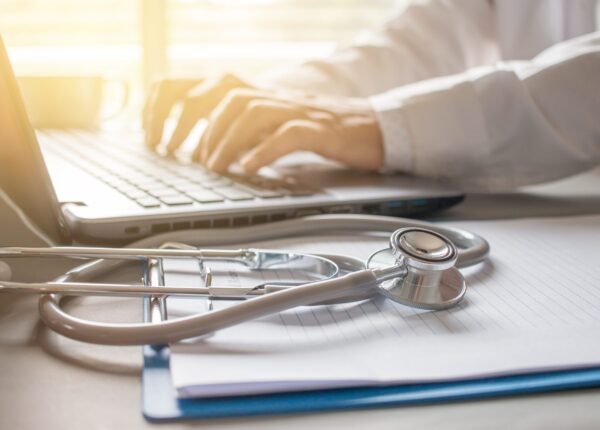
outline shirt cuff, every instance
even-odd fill
[[[398,109],[398,105],[396,100],[392,100],[384,94],[374,95],[368,98],[373,108],[380,126],[383,139],[384,159],[384,165],[382,171],[385,173],[395,172],[412,173],[414,169],[414,152],[413,143],[408,128],[408,123],[401,109]]]

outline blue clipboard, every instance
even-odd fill
[[[506,396],[595,387],[600,386],[600,368],[560,371],[460,381],[380,387],[353,388],[232,397],[193,399],[178,399],[172,386],[169,365],[169,347],[144,346],[144,367],[142,375],[142,409],[145,418],[152,422],[252,416],[382,407],[423,404]]]
[[[169,346],[148,345],[143,347],[144,365],[142,373],[142,409],[144,417],[151,422],[175,421],[300,413],[423,404],[467,400],[596,387],[600,387],[600,367],[527,374],[436,383],[413,384],[381,387],[364,387],[229,397],[186,399],[179,399],[172,383],[169,362]],[[144,298],[143,318],[146,323],[152,320],[151,298]],[[143,278],[148,282],[148,270]]]

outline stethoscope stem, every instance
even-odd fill
[[[384,282],[390,280],[404,276],[406,272],[406,268],[402,266],[390,266],[388,267],[371,269],[376,278],[378,283]]]

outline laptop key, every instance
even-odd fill
[[[237,187],[254,195],[255,196],[263,198],[272,198],[281,197],[286,194],[280,189],[270,189],[262,188],[248,184],[238,184]]]
[[[160,200],[164,203],[170,206],[189,205],[193,204],[193,200],[186,196],[182,195],[178,196],[171,196],[161,197]]]
[[[292,196],[298,197],[303,196],[309,196],[314,194],[314,191],[308,188],[303,187],[299,186],[294,186],[290,187],[286,187],[285,190]]]
[[[132,199],[138,200],[143,198],[150,197],[146,192],[139,190],[133,190],[129,191],[123,192],[126,196]]]
[[[176,190],[171,188],[164,187],[162,188],[157,188],[149,190],[148,193],[154,196],[159,198],[171,196],[181,196],[182,194]]]
[[[161,181],[162,181],[168,185],[175,187],[182,186],[186,186],[190,184],[194,184],[194,182],[193,182],[188,179],[180,177],[160,177]]]
[[[150,192],[151,190],[162,189],[167,187],[164,183],[157,181],[154,182],[149,182],[141,184],[136,184],[137,186],[143,190]]]
[[[160,207],[160,204],[161,205],[159,200],[152,197],[146,197],[148,198],[143,198],[136,200],[137,203],[145,208],[149,208]]]
[[[182,176],[186,177],[193,180],[197,180],[209,178],[218,178],[219,175],[201,166],[178,166],[177,173]]]
[[[130,184],[126,184],[128,185],[118,186],[115,187],[116,189],[124,194],[128,195],[130,192],[134,192],[139,191],[139,188],[136,187]]]
[[[100,180],[111,186],[116,188],[125,187],[130,185],[129,183],[121,179],[117,178],[113,176],[110,176]]]
[[[224,177],[218,177],[214,178],[204,178],[197,181],[207,188],[212,188],[230,185],[231,184],[233,183],[231,179]]]
[[[189,194],[189,192],[198,191],[202,191],[206,190],[206,187],[202,186],[201,184],[193,183],[187,182],[189,183],[185,183],[173,185],[174,188],[187,194]]]
[[[214,191],[220,194],[226,198],[230,200],[238,201],[239,200],[247,200],[255,198],[253,195],[247,192],[234,187],[216,187],[218,188],[213,188],[213,192]]]
[[[201,203],[221,202],[225,199],[220,195],[208,190],[195,190],[193,191],[187,191],[186,194],[193,199]]]

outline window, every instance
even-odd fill
[[[169,20],[168,41],[170,70],[174,72],[193,70],[197,73],[214,75],[227,70],[240,70],[251,77],[282,63],[328,55],[339,42],[348,42],[361,30],[375,26],[382,22],[394,3],[390,0],[245,0],[198,1],[171,0],[168,4]]]
[[[138,110],[143,98],[142,84],[163,73],[174,75],[212,76],[231,71],[250,79],[268,69],[292,61],[328,55],[339,42],[348,42],[358,32],[378,25],[386,19],[397,3],[393,0],[85,0],[3,0],[0,4],[0,28],[16,71],[20,74],[99,74],[128,80],[133,90],[133,111]]]

